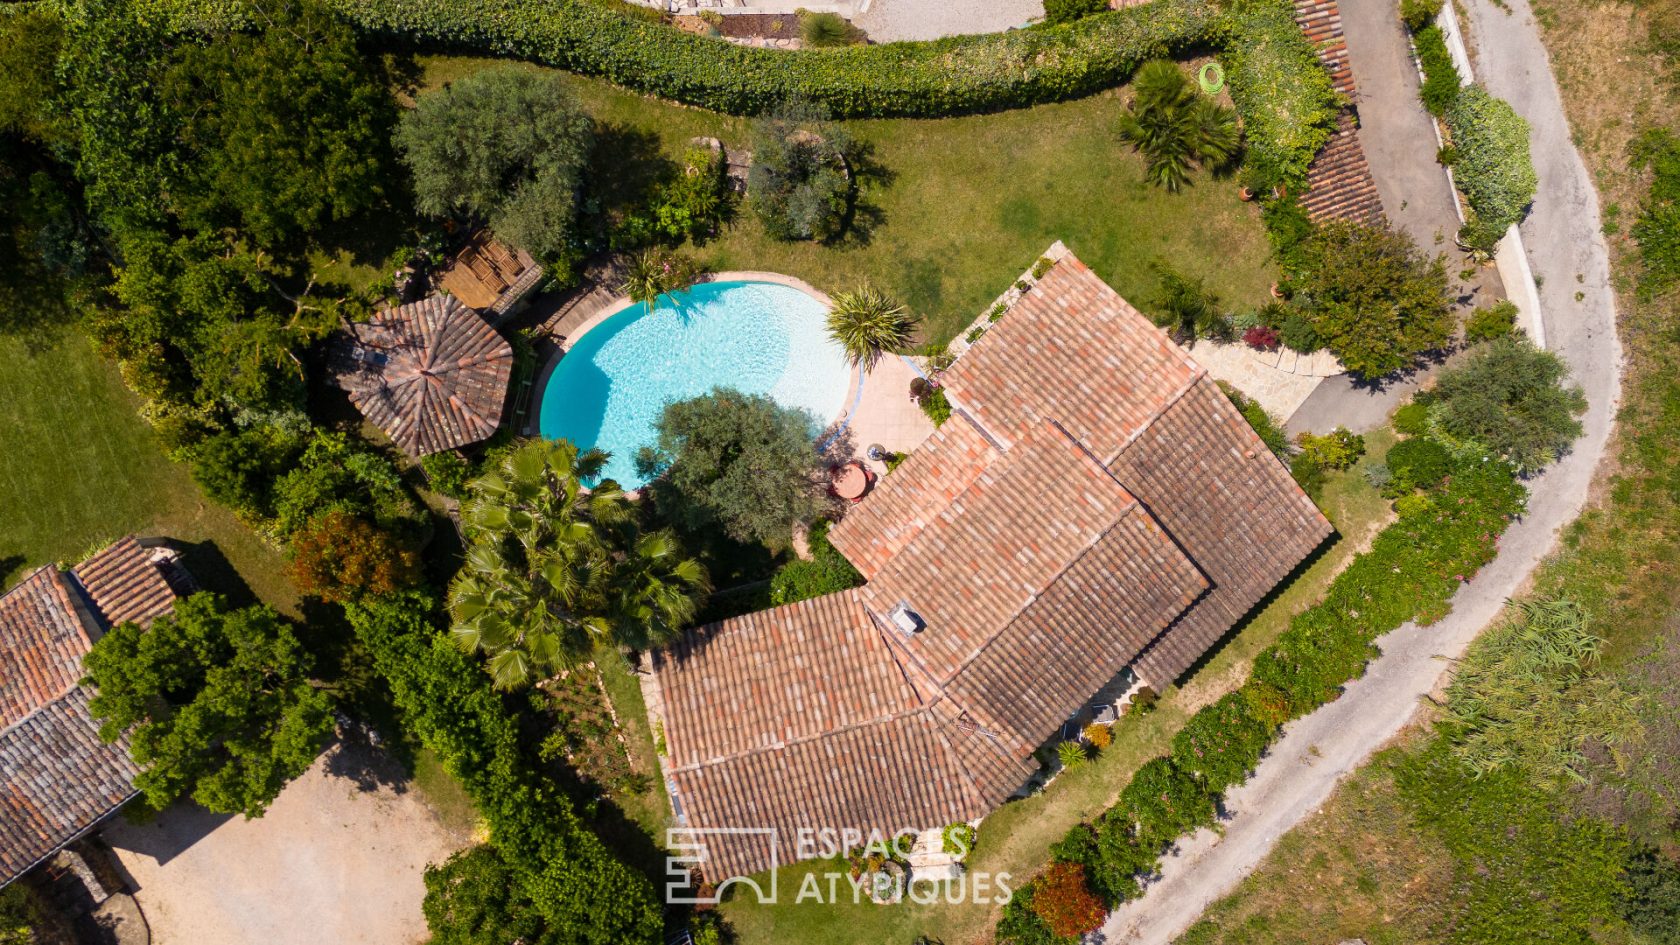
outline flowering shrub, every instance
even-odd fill
[[[1035,881],[1031,908],[1056,936],[1075,937],[1096,930],[1107,914],[1102,902],[1091,890],[1086,882],[1084,866],[1072,863],[1058,863],[1053,865]]]
[[[1243,342],[1253,348],[1268,351],[1274,350],[1280,345],[1280,336],[1276,330],[1268,326],[1262,325],[1246,329],[1242,335]]]

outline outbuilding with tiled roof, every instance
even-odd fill
[[[133,779],[137,773],[124,739],[109,745],[99,738],[99,726],[88,710],[89,691],[80,685],[82,657],[110,626],[129,621],[145,625],[172,609],[177,593],[190,589],[190,580],[167,544],[127,537],[103,550],[72,570],[40,567],[0,597],[0,886],[4,886],[96,826],[135,795]]]
[[[650,688],[667,733],[667,780],[690,828],[772,828],[784,838],[812,828],[891,836],[982,816],[1008,798],[1037,766],[1032,753],[1126,668],[1157,689],[1174,683],[1331,533],[1330,525],[1202,367],[1078,260],[1064,254],[940,378],[954,411],[950,419],[829,532],[832,543],[867,579],[860,588],[696,629],[678,646],[652,655]],[[772,865],[762,839],[709,837],[709,879],[748,875]]]
[[[353,325],[335,341],[331,359],[332,376],[363,415],[410,455],[421,456],[480,442],[494,434],[502,421],[514,359],[512,347],[483,317],[453,297],[440,295],[385,311],[366,322]]]

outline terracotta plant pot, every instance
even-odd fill
[[[1273,298],[1281,300],[1284,296],[1280,289],[1280,283],[1275,282],[1270,285],[1270,293]]]
[[[1240,199],[1245,202],[1250,202],[1254,200],[1256,195],[1253,190],[1247,187],[1239,187],[1239,195]]]

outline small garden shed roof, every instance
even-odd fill
[[[476,312],[449,296],[435,296],[381,313],[369,321],[353,325],[336,343],[331,360],[332,374],[360,411],[407,453],[418,456],[475,443],[492,435],[500,425],[513,364],[512,346]]]

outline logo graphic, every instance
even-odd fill
[[[666,858],[666,902],[673,905],[718,904],[729,887],[738,884],[751,888],[760,905],[774,905],[777,900],[776,868],[779,864],[777,833],[774,828],[728,828],[678,827],[667,829],[666,845],[672,854]],[[697,895],[700,885],[694,874],[694,867],[704,868],[710,859],[707,837],[758,837],[768,844],[769,858],[768,891],[754,878],[739,876],[722,879],[707,895]]]

